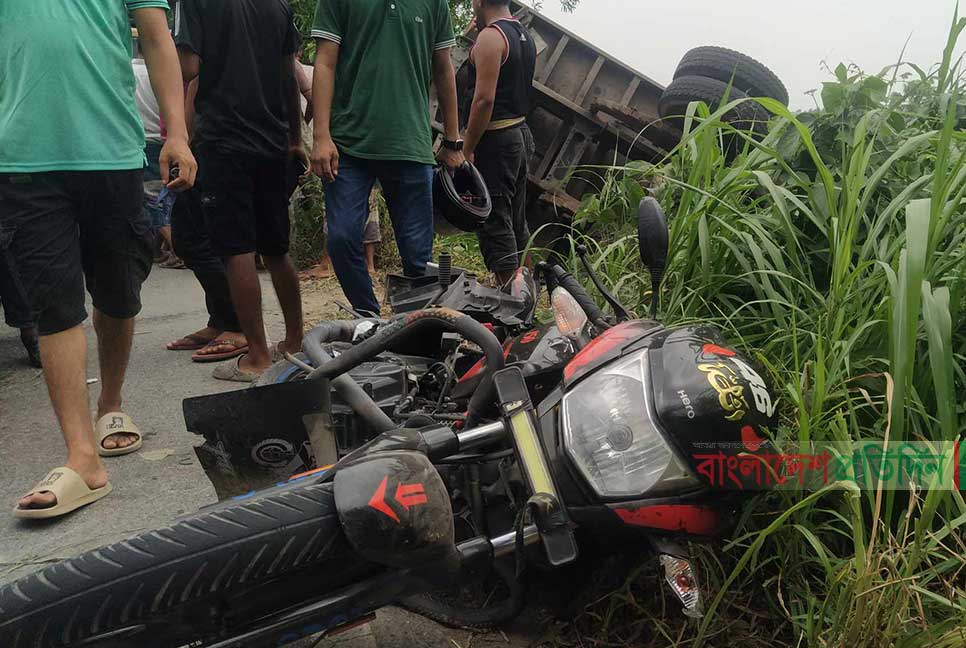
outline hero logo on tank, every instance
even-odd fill
[[[734,351],[712,344],[707,344],[702,348],[703,354],[718,356],[722,361],[715,363],[698,364],[698,369],[706,374],[709,383],[719,396],[719,404],[730,414],[724,418],[730,421],[738,421],[744,417],[749,406],[742,386],[738,381],[739,376],[745,380],[752,395],[756,410],[769,418],[774,414],[776,406],[771,397],[763,380],[756,370],[740,359]]]

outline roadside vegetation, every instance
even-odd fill
[[[735,102],[712,113],[705,105],[691,105],[682,142],[661,164],[578,171],[596,182],[600,192],[584,200],[574,228],[612,289],[639,313],[645,313],[652,295],[636,252],[635,208],[648,189],[656,194],[670,217],[672,255],[660,298],[660,315],[670,324],[710,320],[770,370],[783,416],[781,428],[771,432],[777,447],[788,453],[810,453],[823,444],[864,439],[937,443],[957,441],[966,429],[966,145],[963,70],[954,53],[966,19],[955,19],[939,64],[927,69],[905,61],[873,75],[840,64],[821,90],[816,109],[794,115],[772,99],[759,102],[774,114],[767,137],[757,142],[720,121]],[[681,646],[952,647],[966,645],[966,502],[958,490],[931,490],[928,477],[911,492],[884,492],[847,483],[819,492],[784,490],[749,499],[730,542],[712,549],[698,548],[708,613],[702,621],[686,621],[656,588],[657,567],[646,563],[614,595],[588,603],[560,644],[588,646]],[[723,152],[736,145],[744,150],[730,160]]]

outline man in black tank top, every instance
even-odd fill
[[[521,257],[529,241],[525,209],[529,157],[533,151],[533,141],[525,119],[529,111],[537,49],[527,29],[511,16],[508,0],[472,0],[479,34],[470,56],[470,73],[472,92],[466,122],[464,150],[466,157],[478,167],[488,186],[493,202],[492,214],[479,233],[481,251],[488,269],[495,273],[501,284],[509,281],[522,261]]]

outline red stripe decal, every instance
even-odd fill
[[[718,527],[719,516],[717,511],[708,507],[696,505],[655,505],[636,508],[614,508],[616,515],[626,524],[670,531],[681,531],[696,535],[712,535]]]

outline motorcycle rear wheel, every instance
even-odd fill
[[[0,646],[7,648],[137,647],[202,646],[257,625],[258,619],[295,606],[310,596],[318,596],[378,570],[351,550],[339,524],[331,483],[305,482],[271,489],[240,500],[230,500],[159,529],[76,556],[0,588]]]

